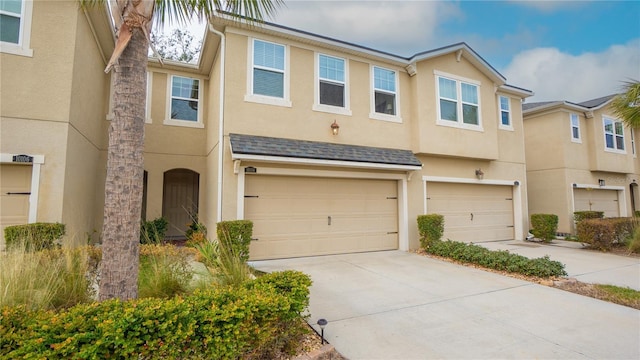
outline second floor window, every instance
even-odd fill
[[[170,115],[170,119],[194,122],[199,122],[199,95],[200,91],[199,86],[199,80],[195,79],[178,76],[171,76],[171,94]]]
[[[285,46],[259,40],[253,40],[253,74],[252,93],[255,95],[260,95],[278,98],[284,98],[284,93],[285,87],[284,83],[285,79]]]
[[[319,89],[319,103],[323,105],[327,105],[339,107],[345,107],[345,60],[325,55],[318,55]]]
[[[579,118],[577,114],[572,113],[570,114],[571,128],[571,137],[572,141],[576,142],[580,142],[581,141],[580,136],[580,125]]]
[[[607,150],[621,151],[625,151],[624,140],[624,127],[622,122],[618,121],[608,118],[604,117],[603,119],[605,140],[605,146]]]
[[[500,124],[502,127],[506,127],[511,128],[511,120],[510,103],[510,99],[507,97],[503,96],[499,96],[500,116]]]
[[[373,67],[373,75],[375,112],[377,113],[395,116],[397,113],[396,94],[397,96],[396,85],[396,72],[394,71],[377,67]]]
[[[478,86],[474,84],[444,77],[438,77],[439,119],[443,121],[441,124],[451,124],[455,122],[462,126],[467,125],[476,126],[480,125],[480,111]]]
[[[33,52],[29,47],[31,26],[31,18],[33,1],[19,0],[0,0],[0,41],[2,45],[0,49],[3,52],[25,56],[32,56]]]

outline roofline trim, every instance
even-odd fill
[[[539,111],[548,110],[558,107],[566,107],[578,111],[586,112],[592,110],[592,108],[588,108],[575,104],[565,101],[557,101],[537,107],[525,110],[523,110],[523,114],[527,114],[534,113]]]
[[[232,160],[237,160],[261,162],[293,164],[325,166],[340,167],[363,168],[385,170],[410,171],[421,170],[422,166],[376,163],[349,161],[316,159],[277,156],[257,155],[238,153],[234,153],[232,148]]]

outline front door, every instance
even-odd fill
[[[169,222],[166,238],[170,240],[181,239],[185,239],[185,233],[189,225],[198,213],[199,179],[199,174],[193,171],[186,169],[174,169],[164,173],[163,204],[163,217]]]

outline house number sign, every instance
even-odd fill
[[[23,155],[15,155],[12,157],[12,161],[15,163],[33,163],[33,156],[26,155],[22,154]]]

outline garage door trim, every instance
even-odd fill
[[[398,184],[398,245],[400,250],[405,251],[409,251],[408,225],[407,184],[408,173],[356,172],[316,169],[277,168],[266,166],[251,166],[246,164],[238,167],[237,198],[236,202],[237,206],[237,219],[244,219],[245,176],[254,174],[245,172],[245,168],[255,168],[255,174],[260,175],[293,176],[304,177],[339,178],[362,179],[396,180]]]
[[[37,217],[39,190],[41,167],[45,160],[45,155],[33,155],[29,154],[33,160],[31,163],[25,163],[25,165],[30,164],[32,168],[31,187],[29,199],[29,209],[28,222],[33,223],[37,221]],[[14,156],[20,156],[25,154],[0,153],[0,163],[15,164],[17,163],[13,161]]]
[[[508,186],[512,187],[513,200],[514,230],[514,234],[515,240],[524,240],[524,224],[523,199],[524,186],[521,186],[521,181],[517,180],[491,179],[483,179],[483,180],[468,178],[445,177],[433,176],[422,176],[423,186],[423,213],[427,215],[427,182],[434,182],[460,184],[494,185],[503,186]]]

